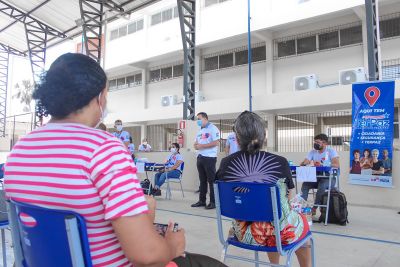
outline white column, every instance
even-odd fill
[[[201,53],[200,49],[197,49],[195,53],[195,89],[196,91],[200,91],[202,87],[201,86]]]
[[[275,121],[276,115],[272,114],[268,114],[267,117],[268,130],[267,143],[267,151],[272,152],[276,151],[276,119]]]
[[[273,39],[271,34],[268,34],[266,40],[265,38],[266,46],[266,63],[265,61],[266,67],[266,93],[269,94],[273,94],[274,92],[274,83],[273,79],[274,75],[273,63],[274,49]]]
[[[148,70],[147,68],[143,68],[142,71],[142,82],[143,100],[143,109],[147,109],[148,105],[148,92],[147,94],[148,86]]]
[[[145,124],[143,124],[139,127],[141,127],[141,135],[139,143],[141,144],[141,141],[144,139],[142,138],[147,138],[147,125]]]

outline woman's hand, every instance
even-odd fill
[[[176,232],[173,232],[174,224],[175,223],[169,222],[167,230],[165,234],[165,239],[169,245],[169,247],[173,250],[174,256],[174,258],[184,255],[186,243],[185,238],[185,233],[184,229],[180,229]]]
[[[152,222],[154,222],[155,218],[156,201],[152,196],[146,195],[145,194],[145,199],[146,199],[149,211],[148,215],[149,215]]]

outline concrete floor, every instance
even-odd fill
[[[316,260],[317,266],[328,267],[383,267],[400,267],[400,215],[394,210],[349,206],[349,222],[348,226],[313,224],[312,229],[316,247]],[[177,223],[186,230],[187,251],[204,254],[219,259],[221,254],[222,247],[218,240],[217,229],[215,215],[215,210],[206,210],[202,208],[191,208],[189,205],[197,201],[198,195],[192,192],[186,192],[184,199],[178,191],[173,191],[173,200],[166,200],[162,197],[157,197],[157,207],[156,222],[165,223],[171,220]],[[251,264],[234,260],[227,260],[226,265],[236,267],[255,266]],[[244,256],[253,257],[252,252],[231,247],[229,252]],[[7,230],[7,242],[8,266],[12,266],[12,250],[10,246],[10,236]],[[297,259],[294,259],[293,266],[298,266]],[[225,222],[225,227],[229,227],[229,222]],[[266,254],[260,257],[266,260]],[[0,259],[0,267],[2,263]]]

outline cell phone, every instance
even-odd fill
[[[154,223],[154,226],[156,230],[161,236],[165,236],[166,230],[167,232],[168,224],[164,224]],[[178,230],[178,223],[174,223],[173,230],[173,232],[177,232]]]

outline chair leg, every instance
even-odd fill
[[[284,266],[289,267],[290,267],[292,262],[293,252],[295,251],[291,250],[293,251],[289,251],[287,255],[286,261],[286,265]]]
[[[166,197],[165,195],[166,200],[167,198],[170,199],[171,199],[171,191],[168,177],[166,180],[167,182]]]
[[[228,244],[225,244],[223,247],[223,249],[221,255],[221,262],[224,263],[225,263],[225,260],[228,248]]]
[[[1,229],[2,250],[3,258],[3,266],[6,267],[7,267],[7,263],[6,250],[5,233],[5,230],[3,229]]]
[[[315,267],[316,266],[315,261],[315,255],[314,246],[314,242],[313,237],[310,238],[311,248],[311,255],[312,267]]]
[[[256,263],[255,261],[255,267],[259,267],[259,256],[258,251],[254,251],[255,255],[255,259]]]
[[[182,194],[183,199],[184,197],[184,193],[182,185],[181,180],[179,180],[180,185]]]

